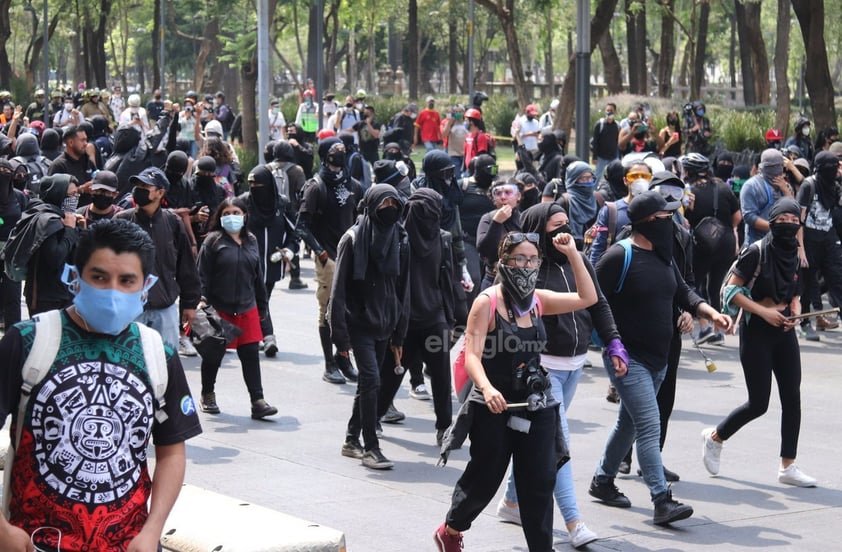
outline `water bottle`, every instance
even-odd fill
[[[684,208],[688,207],[690,203],[691,187],[689,184],[685,184],[681,202]]]

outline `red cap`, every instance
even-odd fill
[[[525,113],[528,115],[536,115],[538,114],[538,110],[537,106],[533,104],[528,104],[525,109]]]
[[[336,134],[334,130],[330,129],[322,129],[317,133],[317,137],[319,141],[323,140],[327,138],[336,136]]]
[[[765,134],[765,138],[766,142],[782,141],[783,139],[782,135],[778,129],[772,128],[767,130]]]

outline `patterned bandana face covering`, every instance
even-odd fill
[[[498,273],[501,279],[503,289],[511,300],[515,311],[518,316],[522,316],[530,311],[533,306],[533,299],[538,273],[538,268],[530,268],[526,267],[522,268],[509,266],[501,262],[498,267]]]

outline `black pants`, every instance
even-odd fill
[[[549,552],[553,550],[553,492],[557,471],[554,440],[559,413],[557,407],[524,414],[531,422],[529,433],[522,433],[506,426],[511,414],[492,414],[484,404],[474,404],[475,412],[470,431],[470,460],[455,487],[452,498],[452,504],[446,519],[447,525],[458,531],[465,531],[493,498],[507,471],[510,457],[512,461],[523,529],[530,552]]]
[[[430,374],[434,411],[436,416],[435,429],[446,429],[452,422],[451,378],[449,370],[449,330],[445,327],[433,327],[421,330],[409,330],[403,344],[403,354],[402,363],[405,367],[412,364],[417,365],[426,364]],[[380,371],[381,384],[378,402],[378,419],[384,415],[387,408],[392,403],[405,375],[395,375],[395,361],[391,351],[384,355]]]
[[[693,269],[697,285],[696,285],[699,295],[705,299],[717,312],[721,309],[720,298],[720,289],[723,281],[733,261],[733,251],[734,245],[732,240],[727,247],[731,248],[726,252],[720,255],[711,255],[693,254]]]
[[[716,428],[717,434],[724,440],[729,438],[746,424],[766,413],[770,399],[772,374],[774,374],[778,387],[782,412],[780,457],[796,459],[801,417],[800,387],[801,375],[800,350],[795,330],[786,331],[769,325],[758,316],[753,315],[748,323],[740,328],[740,356],[748,394],[748,400],[729,414]]]
[[[358,438],[362,434],[365,451],[379,448],[379,441],[376,434],[376,425],[378,418],[378,396],[380,388],[380,367],[386,354],[388,339],[379,339],[366,335],[362,335],[350,332],[351,343],[359,374],[357,385],[357,391],[354,399],[351,417],[348,422],[346,437]]]
[[[271,319],[271,315],[267,309],[266,318],[261,319],[260,323],[262,332],[264,336],[274,335],[274,331],[273,324]],[[277,281],[271,281],[266,283],[267,298],[271,298],[271,294]]]
[[[837,304],[842,304],[842,246],[835,240],[836,234],[831,231],[823,240],[812,240],[805,231],[804,245],[809,267],[803,270],[802,277],[806,286],[801,296],[802,312],[809,312],[809,307],[811,303],[815,306],[817,302],[821,305],[821,291],[818,286],[818,271],[823,275],[831,298]],[[818,301],[814,300],[818,295]]]
[[[254,342],[237,347],[237,353],[241,363],[243,376],[250,398],[252,402],[264,398],[259,360],[259,344]],[[215,356],[207,355],[202,358],[201,369],[202,395],[214,392],[216,379],[225,352],[222,348]]]
[[[21,321],[21,293],[22,287],[21,282],[17,282],[11,279],[0,269],[0,308],[6,330],[14,324]]]
[[[663,451],[667,432],[668,422],[674,407],[676,387],[677,385],[677,371],[682,349],[682,343],[681,334],[676,330],[673,334],[670,344],[667,367],[664,379],[656,395],[660,419],[660,450]],[[631,466],[632,456],[632,449],[631,447],[623,460]]]

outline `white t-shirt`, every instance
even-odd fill
[[[527,134],[540,131],[541,129],[538,119],[534,118],[530,121],[527,117],[523,117],[520,122],[520,126],[518,136],[519,143],[523,145],[528,150],[533,151],[538,149],[538,140],[537,136],[523,136]]]
[[[545,354],[541,354],[541,365],[545,367],[547,370],[572,371],[583,369],[587,358],[587,353],[570,357],[563,357]]]
[[[277,113],[274,113],[271,108],[268,113],[269,128],[270,140],[276,141],[283,138],[282,131],[286,124],[286,122],[283,114],[279,109]]]

